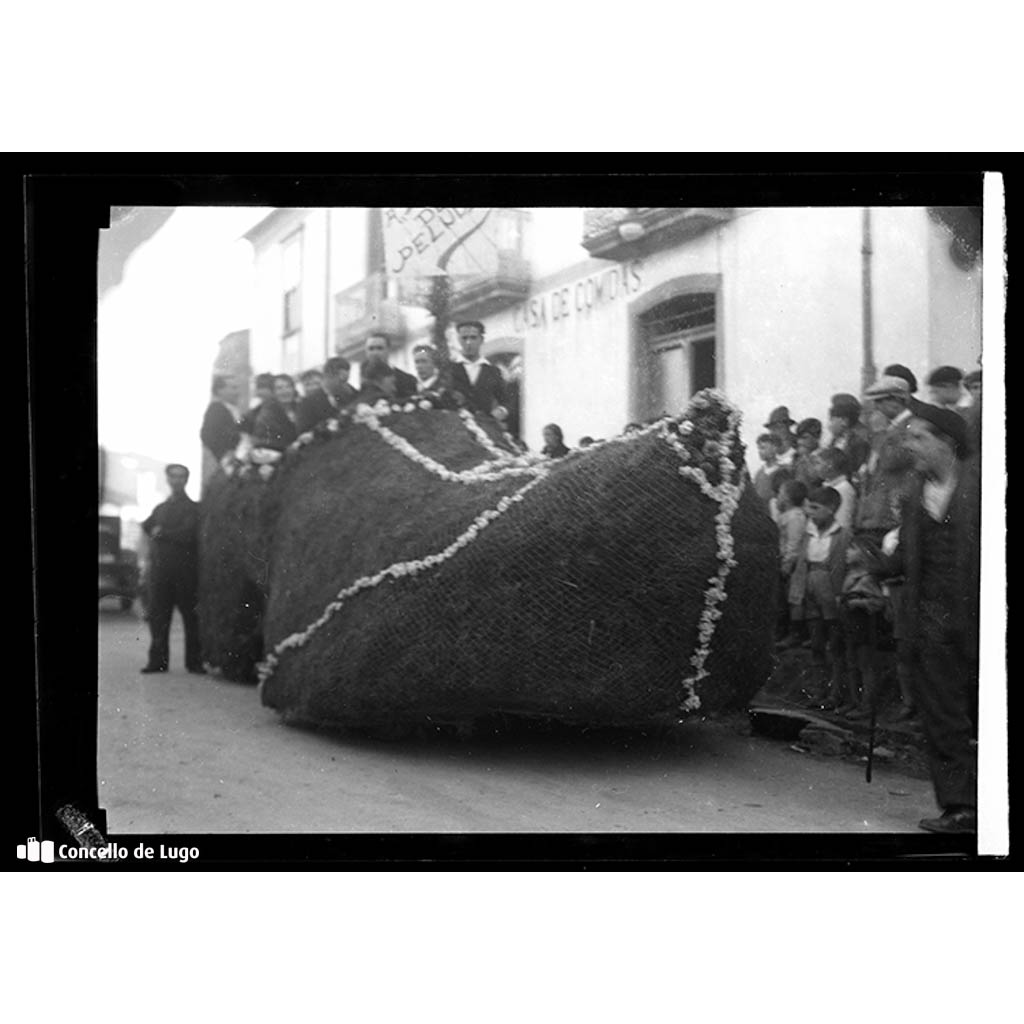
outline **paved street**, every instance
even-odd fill
[[[744,735],[732,725],[711,722],[683,727],[668,737],[543,735],[424,739],[391,743],[282,725],[275,712],[261,706],[255,688],[185,673],[181,664],[183,644],[177,619],[172,634],[172,668],[166,675],[142,675],[149,635],[142,618],[100,608],[99,790],[111,833],[380,832],[917,832],[916,821],[935,810],[929,782],[878,766],[870,786],[857,764],[798,753],[785,742]]]

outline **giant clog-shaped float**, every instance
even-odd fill
[[[379,730],[421,724],[466,723],[498,715],[602,726],[651,726],[745,703],[770,674],[778,567],[777,534],[762,502],[746,484],[738,414],[720,393],[700,392],[684,413],[553,460],[522,452],[490,421],[423,403],[355,407],[282,454],[255,452],[214,481],[204,507],[201,552],[201,609],[207,658],[230,677],[259,677],[262,701],[292,722]]]

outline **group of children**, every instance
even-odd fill
[[[886,598],[882,585],[867,569],[875,553],[869,537],[855,536],[851,527],[838,521],[843,498],[833,486],[816,486],[809,489],[801,482],[789,478],[779,490],[778,513],[784,599],[790,631],[778,644],[783,647],[808,642],[817,672],[807,696],[816,703],[853,718],[867,718],[878,702],[879,676],[876,657]]]
[[[867,501],[859,514],[858,504],[867,496],[879,471],[878,452],[891,423],[873,409],[868,413],[854,395],[838,394],[832,397],[828,420],[830,436],[827,446],[822,444],[823,426],[817,418],[794,422],[785,406],[774,410],[757,442],[762,465],[752,482],[778,526],[781,569],[778,647],[810,646],[815,672],[804,693],[810,702],[854,719],[866,719],[879,708],[882,680],[878,655],[880,644],[899,646],[898,616],[893,612],[901,592],[902,580],[877,578],[868,567],[879,564],[879,553],[889,554],[897,541],[898,517],[882,529]],[[980,371],[967,376],[943,366],[929,377],[932,401],[958,410],[970,422],[980,409]],[[902,700],[895,717],[908,719],[913,713],[910,687],[899,663],[897,675]],[[911,395],[917,383],[908,368],[895,364],[883,370],[885,380],[904,379]],[[909,398],[907,416],[917,399]],[[961,383],[972,398],[968,405]],[[949,385],[956,372],[956,389]]]

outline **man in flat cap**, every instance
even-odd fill
[[[901,364],[892,364],[883,369],[882,377],[899,377],[907,382],[909,389],[909,395],[907,406],[911,413],[915,412],[918,405],[922,404],[916,396],[918,391],[917,378],[910,369]]]
[[[962,415],[960,404],[964,397],[962,387],[963,373],[959,368],[952,366],[940,366],[929,375],[927,382],[933,403],[940,408],[948,409]]]
[[[889,572],[902,573],[906,580],[900,623],[914,664],[914,698],[925,734],[930,771],[941,816],[920,821],[920,828],[939,833],[968,833],[976,831],[976,754],[973,743],[977,703],[978,624],[980,573],[980,481],[976,459],[968,457],[967,427],[957,412],[922,404],[908,422],[906,443],[918,473],[903,502],[898,544],[893,554],[879,556],[879,567]]]
[[[907,428],[912,418],[909,406],[910,392],[906,381],[902,378],[884,376],[865,391],[865,396],[888,422],[880,443],[871,454],[866,465],[861,500],[855,525],[859,532],[868,531],[876,534],[878,540],[898,524],[898,512],[910,474],[914,472],[914,459],[907,446]]]
[[[792,428],[797,422],[790,417],[788,407],[780,406],[773,410],[763,427],[778,440],[778,454],[776,460],[776,467],[791,467],[796,455],[796,446]]]
[[[913,455],[908,444],[908,427],[912,418],[908,405],[911,397],[909,385],[903,377],[885,376],[866,390],[865,396],[887,422],[886,429],[871,454],[866,467],[861,496],[854,525],[856,536],[868,538],[877,545],[881,545],[886,535],[899,526],[902,506],[918,476]],[[910,719],[914,707],[912,674],[915,665],[901,631],[903,616],[901,612],[904,589],[901,576],[886,580],[886,589],[894,623],[893,636],[896,642],[896,666],[902,704],[895,714],[898,720]]]

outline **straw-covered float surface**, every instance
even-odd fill
[[[498,714],[603,726],[669,723],[696,712],[741,705],[764,683],[770,671],[778,557],[774,526],[744,477],[737,413],[719,393],[702,391],[684,414],[552,461],[519,452],[492,425],[463,411],[382,406],[356,408],[314,435],[305,435],[282,457],[258,451],[215,481],[204,505],[201,564],[201,608],[206,658],[231,677],[260,676],[262,701],[295,722],[373,729],[416,724],[464,723]]]

